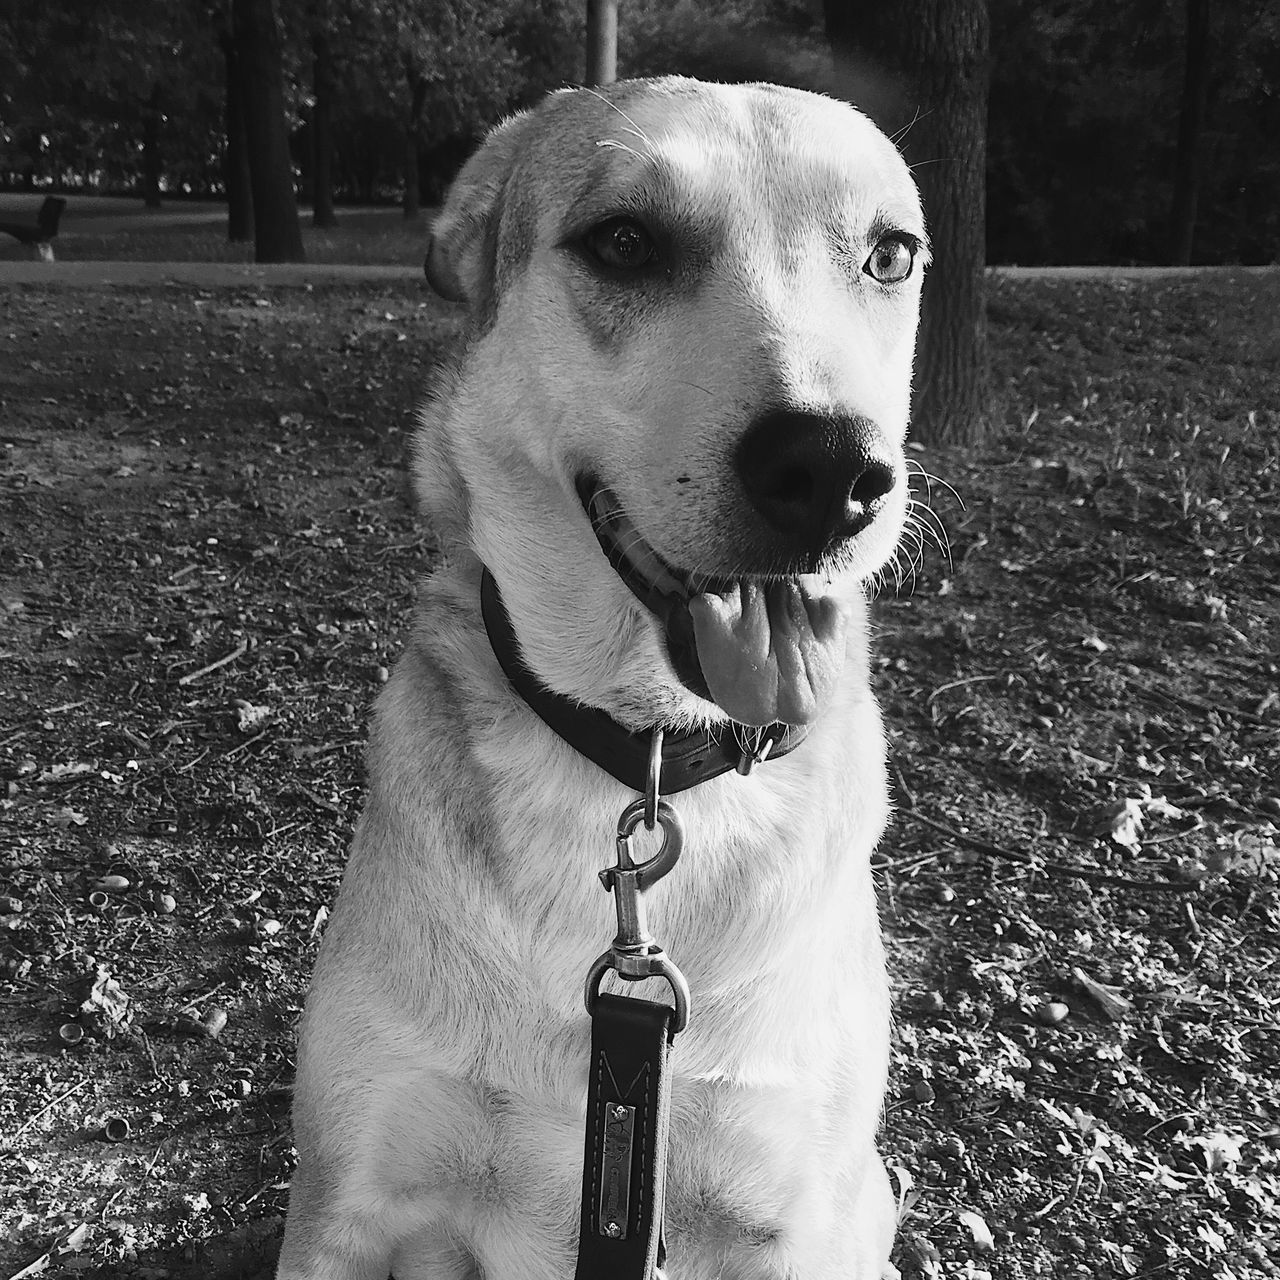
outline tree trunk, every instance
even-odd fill
[[[586,51],[586,86],[612,84],[617,79],[617,48],[618,0],[587,0]]]
[[[1184,81],[1179,121],[1171,225],[1170,261],[1175,265],[1190,265],[1197,214],[1199,178],[1199,154],[1206,108],[1209,62],[1209,0],[1186,0],[1186,36]]]
[[[233,18],[244,91],[243,100],[254,213],[255,262],[301,262],[305,260],[297,209],[285,114],[280,35],[273,0],[233,0]]]
[[[986,114],[989,78],[989,26],[986,0],[902,0],[893,6],[861,0],[824,0],[827,36],[838,62],[857,71],[851,80],[865,88],[858,103],[887,133],[897,138],[920,186],[932,239],[933,263],[925,280],[915,376],[913,431],[923,441],[969,443],[979,440],[986,426],[985,191]]]
[[[246,242],[253,238],[253,213],[252,190],[248,161],[248,147],[245,127],[243,81],[235,41],[229,32],[223,32],[220,41],[224,56],[225,76],[225,145],[223,157],[223,180],[228,206],[228,239],[232,242]]]
[[[315,102],[312,114],[313,172],[313,225],[318,228],[331,228],[337,225],[333,202],[332,155],[332,128],[333,70],[332,51],[327,34],[322,32],[313,37],[313,82]]]
[[[426,97],[427,83],[425,77],[419,73],[410,61],[406,60],[405,73],[409,89],[410,103],[405,126],[403,213],[405,220],[415,220],[419,214],[421,193],[420,182],[421,120]]]
[[[160,148],[160,133],[162,120],[160,84],[154,83],[144,110],[143,171],[143,185],[144,203],[147,208],[161,208],[160,182],[162,170],[162,162]]]

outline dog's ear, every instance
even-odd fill
[[[466,303],[472,313],[482,311],[495,279],[498,233],[504,194],[519,152],[526,141],[534,118],[527,111],[513,116],[492,130],[458,174],[434,223],[424,267],[427,280],[435,291],[449,300]]]

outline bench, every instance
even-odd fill
[[[0,232],[12,236],[21,243],[35,248],[41,258],[47,261],[53,261],[54,257],[51,242],[57,235],[59,221],[67,201],[61,197],[49,196],[44,199],[33,223],[14,220],[0,220]]]

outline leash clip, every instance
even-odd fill
[[[660,798],[653,806],[654,816],[663,833],[663,842],[656,856],[639,863],[631,855],[631,841],[636,828],[649,817],[650,803],[648,797],[636,800],[621,813],[617,834],[617,864],[598,873],[603,887],[613,893],[618,929],[612,944],[592,965],[586,980],[585,999],[588,1012],[593,1014],[602,978],[611,968],[624,981],[633,982],[652,977],[663,977],[672,988],[675,1005],[671,1036],[683,1030],[688,1021],[689,989],[684,977],[649,932],[642,894],[675,867],[683,845],[684,829],[676,811]]]

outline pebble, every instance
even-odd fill
[[[933,990],[920,995],[918,999],[918,1011],[926,1015],[936,1015],[944,1012],[946,1007],[943,995],[939,991]]]
[[[1069,1006],[1059,1001],[1044,1001],[1037,1009],[1037,1019],[1046,1026],[1054,1026],[1059,1024],[1067,1018],[1070,1012]]]
[[[226,1025],[228,1016],[226,1010],[219,1007],[213,1007],[206,1013],[200,1024],[209,1038],[215,1039],[219,1036]]]

